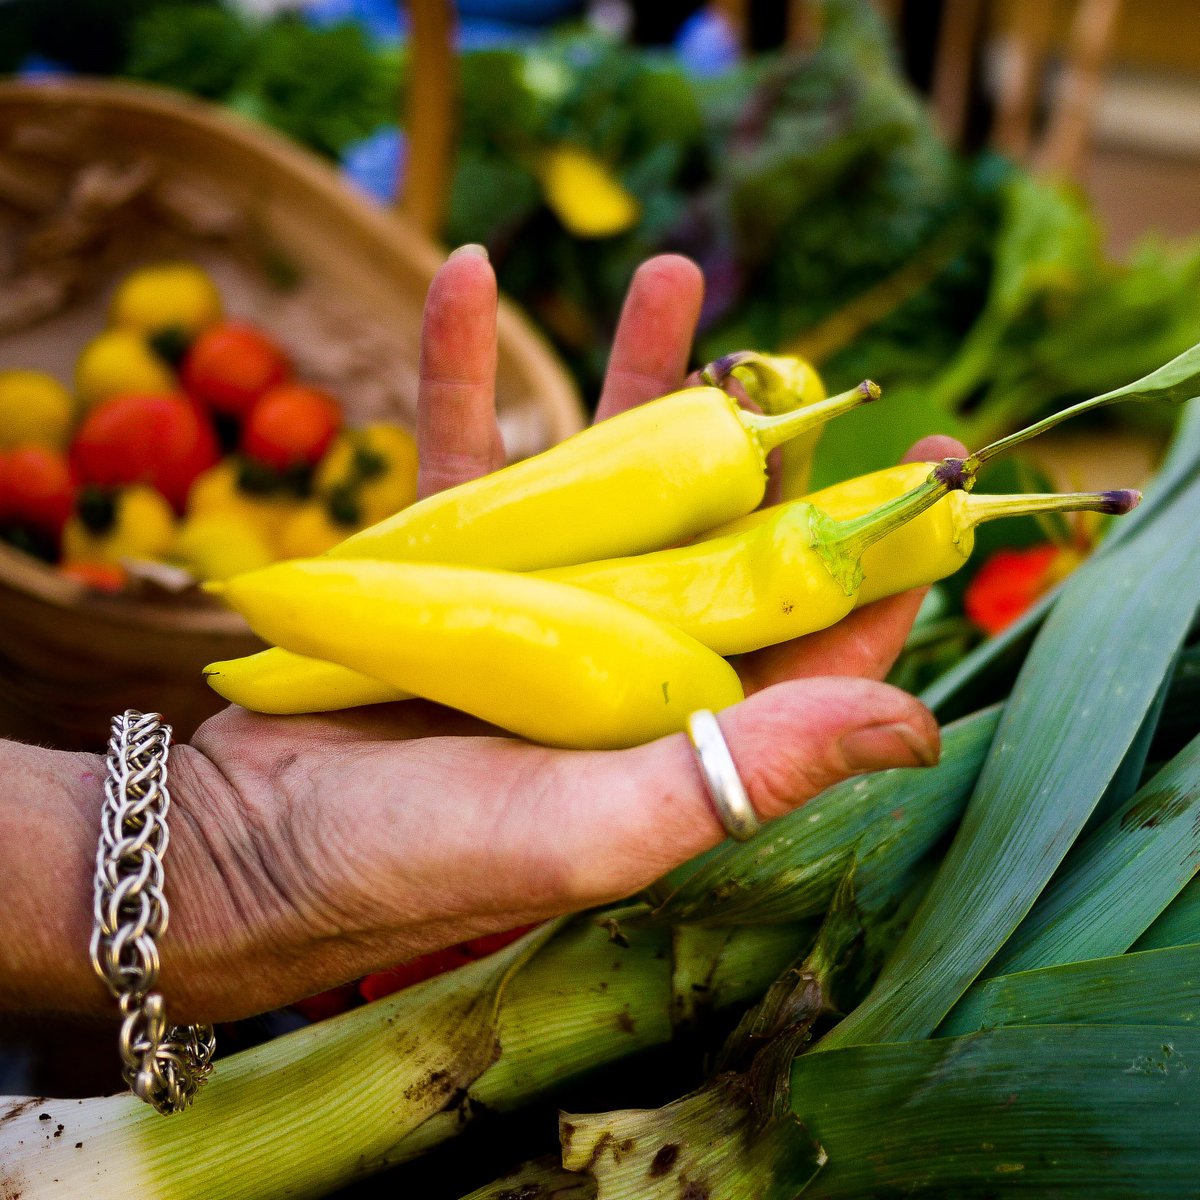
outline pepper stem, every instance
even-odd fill
[[[834,520],[814,506],[810,514],[811,544],[821,557],[830,573],[849,596],[857,591],[862,581],[861,557],[870,546],[926,510],[951,491],[964,489],[969,481],[955,464],[947,470],[946,464],[937,465],[924,482],[903,495],[860,517],[847,520]]]
[[[732,375],[746,384],[750,397],[765,413],[787,412],[802,403],[806,394],[812,396],[813,386],[817,384],[817,396],[824,398],[814,368],[805,360],[796,356],[764,354],[756,351],[739,351],[724,356],[707,365],[701,372],[703,382],[722,388]]]
[[[1036,423],[997,440],[970,455],[970,460],[976,465],[976,469],[991,459],[1023,443],[1076,416],[1116,402],[1115,398],[1109,398],[1105,395],[1080,402],[1045,418]]]
[[[737,415],[752,436],[756,438],[764,453],[838,416],[879,398],[882,393],[878,385],[866,379],[855,388],[814,404],[775,415],[765,415],[738,408]]]
[[[1089,493],[990,495],[970,495],[965,497],[961,520],[964,529],[969,529],[989,520],[1005,517],[1029,516],[1052,512],[1077,511],[1090,511],[1113,515],[1122,515],[1132,510],[1141,501],[1141,493],[1133,488]]]

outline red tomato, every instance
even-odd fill
[[[292,1007],[310,1020],[315,1022],[337,1015],[358,1005],[361,1001],[357,987],[353,982],[333,988],[293,1003]]]
[[[251,457],[281,471],[298,464],[313,466],[323,457],[341,425],[341,411],[335,400],[325,392],[300,384],[283,384],[264,394],[251,411],[243,428],[242,450]]]
[[[180,368],[181,380],[188,393],[216,411],[243,418],[261,395],[290,377],[290,363],[279,346],[256,327],[244,322],[223,322],[202,332],[189,349]]]
[[[388,969],[368,975],[359,982],[359,993],[368,1001],[376,1000],[427,979],[462,966],[474,959],[457,946],[423,955]]]
[[[517,940],[536,926],[532,924],[510,930],[481,936],[462,943],[462,948],[471,958],[480,958],[487,957]]]
[[[201,472],[216,464],[219,458],[218,444],[209,419],[186,397],[169,393],[135,394],[119,395],[91,412],[77,431],[71,450],[71,460],[82,483],[110,488],[142,482],[156,488],[179,513],[183,511],[190,485]]]
[[[30,445],[16,448],[0,458],[0,519],[29,527],[57,538],[74,508],[76,483],[66,456],[42,446]]]

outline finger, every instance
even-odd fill
[[[635,273],[623,306],[596,414],[597,421],[677,389],[685,375],[705,289],[700,269],[690,259],[674,254],[654,257],[642,264]]]
[[[755,694],[784,681],[834,675],[880,680],[885,677],[903,648],[926,590],[922,588],[884,599],[856,610],[829,628],[743,656],[737,665],[747,695]]]
[[[831,785],[850,776],[886,768],[928,766],[937,761],[940,745],[937,721],[917,700],[899,689],[863,680],[824,678],[781,685],[722,712],[718,720],[751,803],[760,819],[769,820],[795,809]],[[677,735],[616,755],[607,755],[590,779],[586,763],[577,765],[562,782],[563,801],[555,815],[557,871],[570,881],[571,901],[579,907],[628,895],[725,837],[686,736]]]
[[[949,457],[967,457],[968,449],[954,438],[944,435],[930,435],[918,441],[904,456],[902,461],[906,463],[921,462],[936,462]]]
[[[504,463],[494,401],[497,354],[496,310],[497,291],[494,273],[482,248],[460,247],[437,272],[427,295],[422,325],[417,427],[419,459],[418,495],[422,497],[486,474]]]

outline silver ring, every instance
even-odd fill
[[[717,719],[711,711],[702,709],[692,713],[687,719],[687,733],[695,751],[702,776],[720,822],[729,836],[740,841],[748,840],[760,829],[760,822],[748,797]]]

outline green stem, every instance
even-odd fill
[[[964,498],[964,510],[960,519],[964,529],[971,529],[984,522],[1003,517],[1029,516],[1052,512],[1077,511],[1092,511],[1112,515],[1122,515],[1132,510],[1141,501],[1141,493],[1134,488],[1090,493],[990,495],[969,495]]]
[[[1076,416],[1096,409],[1112,402],[1104,397],[1100,397],[1077,403],[1034,424],[991,443],[970,456],[970,460],[981,466],[989,460],[1010,449],[1036,437],[1054,427]]]
[[[968,489],[973,482],[973,475],[962,470],[959,460],[946,460],[936,466],[924,482],[901,496],[860,517],[841,521],[831,519],[814,506],[810,520],[814,548],[824,561],[831,574],[848,595],[854,594],[861,582],[861,557],[870,546],[923,512],[951,491]]]
[[[880,387],[870,380],[865,380],[855,388],[815,404],[772,416],[739,409],[737,415],[752,436],[756,438],[765,453],[808,431],[821,425],[833,418],[856,409],[863,404],[879,399],[882,393]]]

